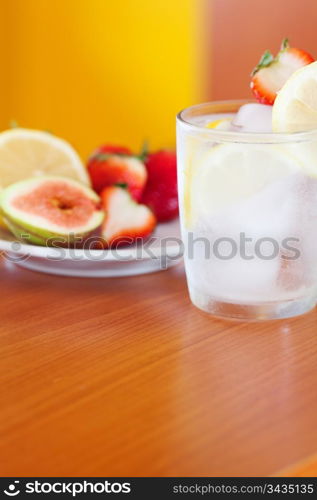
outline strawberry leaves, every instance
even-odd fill
[[[288,47],[289,49],[289,40],[288,38],[284,38],[282,41],[280,49],[280,51],[283,51],[287,49]]]
[[[274,57],[270,51],[268,50],[266,50],[262,56],[258,64],[256,65],[251,74],[251,76],[253,76],[261,69],[265,67],[267,67],[274,61]]]

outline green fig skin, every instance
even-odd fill
[[[32,188],[32,182],[39,179],[29,179],[31,180],[21,181],[6,188],[0,193],[0,212],[6,224],[15,237],[24,243],[26,243],[43,246],[61,246],[65,247],[80,246],[89,237],[94,234],[101,226],[105,216],[105,212],[101,209],[97,208],[87,226],[87,230],[81,231],[69,231],[64,228],[59,232],[50,230],[50,228],[38,227],[31,222],[32,215],[25,214],[25,219],[21,219],[15,216],[14,211],[10,209],[10,203],[8,196],[17,189],[25,187],[28,182]],[[83,190],[83,195],[88,195],[92,200],[96,201],[96,207],[99,200],[99,196],[86,186],[83,186],[77,182],[72,180],[66,179],[67,183]],[[46,177],[42,176],[41,180],[46,182],[51,179],[55,182],[59,180],[65,183],[65,178],[53,177]]]
[[[104,215],[100,223],[95,230],[84,233],[74,233],[67,235],[62,235],[50,232],[44,233],[38,231],[38,234],[34,233],[34,228],[30,226],[26,227],[27,226],[22,227],[16,222],[6,217],[3,217],[8,228],[14,236],[22,242],[41,246],[62,247],[71,247],[76,246],[81,247],[84,242],[89,238],[98,234],[98,228],[100,228],[104,219]]]
[[[46,246],[46,240],[39,237],[35,235],[32,235],[25,230],[14,223],[9,219],[5,217],[4,218],[5,222],[8,228],[15,237],[24,243],[28,243],[42,246]]]

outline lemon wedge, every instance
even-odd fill
[[[278,93],[273,106],[272,119],[272,124],[273,132],[280,132],[289,133],[314,129],[317,129],[317,61],[316,61],[297,70],[286,82],[282,88]]]

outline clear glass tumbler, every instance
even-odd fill
[[[195,306],[216,316],[244,320],[279,319],[303,314],[315,306],[317,298],[317,130],[287,134],[243,132],[234,129],[208,128],[208,124],[218,119],[230,119],[246,101],[224,101],[198,105],[181,111],[177,118],[177,144],[179,195],[182,236],[185,249],[185,266],[190,297]]]

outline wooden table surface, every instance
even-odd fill
[[[228,322],[212,318],[196,309],[189,303],[182,264],[168,271],[139,277],[114,279],[83,279],[48,276],[21,269],[0,259],[1,282],[2,286],[0,334],[1,406],[0,475],[23,476],[245,476],[301,473],[313,475],[317,469],[317,310],[297,319],[251,324]]]

